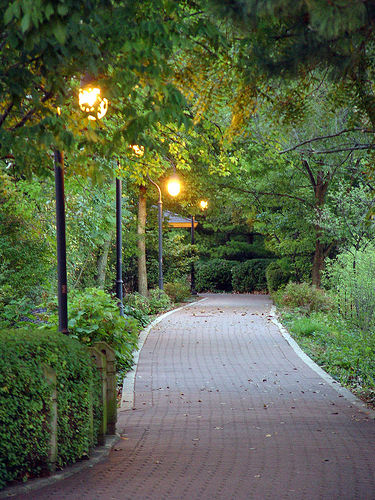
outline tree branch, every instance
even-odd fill
[[[6,109],[5,112],[1,115],[0,116],[0,128],[4,122],[9,114],[14,105],[14,101],[12,101]]]
[[[19,128],[25,124],[33,115],[36,111],[35,107],[30,110],[30,111],[26,113],[23,117],[14,127],[10,128],[11,132]],[[42,103],[44,103],[53,96],[53,92],[47,92],[43,97],[41,100]]]
[[[328,139],[332,138],[337,137],[345,133],[353,132],[370,133],[375,133],[375,131],[370,129],[356,128],[352,128],[354,129],[345,129],[337,133],[329,135],[316,137],[302,142],[296,145],[282,151],[279,153],[282,154],[292,151],[306,144],[309,144],[316,141]]]

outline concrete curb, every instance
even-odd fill
[[[120,435],[116,434],[116,435],[105,436],[105,445],[95,448],[88,460],[81,461],[68,466],[61,471],[44,478],[38,478],[31,480],[24,484],[15,486],[11,486],[6,488],[0,492],[0,498],[10,498],[19,495],[28,493],[34,490],[40,489],[60,481],[68,478],[73,475],[86,469],[91,468],[108,456],[112,448],[120,439]]]
[[[352,404],[371,418],[375,419],[375,411],[367,407],[365,403],[358,398],[351,392],[343,386],[326,372],[317,364],[302,350],[283,325],[277,320],[276,308],[273,304],[270,311],[270,316],[272,317],[272,321],[279,329],[282,335],[299,357],[329,385],[337,391],[340,395],[344,397]]]
[[[139,356],[148,335],[154,326],[170,315],[199,302],[200,303],[209,299],[207,298],[203,298],[167,312],[159,316],[154,320],[140,333],[138,345],[139,347],[133,358],[134,362],[133,369],[126,374],[123,382],[121,404],[120,411],[132,410],[134,406],[134,396],[135,380]]]

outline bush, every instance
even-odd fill
[[[133,292],[135,293],[127,294],[125,298],[125,303],[130,306],[138,310],[143,314],[145,315],[149,315],[151,311],[150,310],[150,306],[149,299],[146,297],[137,292]]]
[[[178,282],[174,282],[172,283],[167,283],[163,286],[165,291],[173,302],[182,302],[191,296],[190,288],[186,283]]]
[[[46,380],[43,370],[44,366],[52,367],[56,372],[57,402],[58,408],[57,465],[61,466],[73,462],[87,455],[91,446],[95,444],[95,439],[90,436],[90,422],[91,404],[94,409],[94,437],[99,429],[99,398],[101,387],[98,373],[92,362],[88,350],[76,340],[51,330],[39,330],[31,329],[4,330],[0,331],[1,350],[0,355],[0,487],[13,480],[22,480],[39,475],[48,469],[49,429],[51,410],[51,389]]]
[[[171,306],[171,300],[169,296],[165,291],[158,289],[150,290],[149,300],[150,312],[152,314],[157,314],[170,308]]]
[[[130,369],[132,365],[133,350],[137,348],[137,339],[140,326],[137,320],[130,316],[120,317],[119,310],[116,300],[112,299],[110,295],[101,289],[93,288],[88,288],[83,291],[75,292],[71,293],[71,299],[69,305],[69,318],[68,327],[71,336],[78,339],[83,343],[87,345],[91,345],[95,342],[100,341],[105,341],[115,350],[117,363],[120,368],[126,368]],[[50,320],[53,324],[57,324],[57,317],[54,315]]]
[[[352,322],[360,328],[367,331],[375,325],[375,247],[372,244],[365,249],[358,251],[354,250],[342,253],[333,261],[327,261],[325,277],[325,283],[332,289],[338,309],[341,315]]]
[[[330,311],[333,307],[333,301],[323,290],[307,283],[300,283],[300,284],[289,282],[284,289],[275,294],[275,300],[278,304],[292,309],[297,308],[309,313],[313,311]]]
[[[218,259],[214,259],[204,263],[199,263],[196,267],[196,289],[198,292],[207,291],[232,291],[232,268],[239,264],[236,262]]]
[[[234,291],[242,293],[267,290],[266,273],[266,269],[272,260],[269,259],[252,259],[239,264],[233,268],[232,286]]]
[[[269,292],[275,291],[284,286],[291,280],[292,274],[290,270],[286,268],[286,264],[279,260],[278,261],[274,261],[269,264],[266,269],[266,274],[267,288]]]

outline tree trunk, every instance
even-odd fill
[[[320,242],[322,234],[321,228],[318,222],[315,226],[315,250],[312,269],[312,284],[318,287],[321,285],[321,273],[324,268],[326,253],[324,244]],[[324,205],[325,199],[329,184],[329,178],[326,178],[323,171],[318,171],[317,174],[314,186],[315,201],[315,205],[317,212],[317,217],[320,210]]]
[[[100,253],[97,259],[97,270],[96,283],[98,288],[104,289],[105,284],[106,274],[108,259],[109,252],[112,240],[112,232],[104,243],[101,249],[100,248]]]
[[[138,292],[142,295],[147,296],[148,292],[147,279],[146,256],[145,234],[146,224],[146,187],[140,186],[139,194],[138,209],[138,220],[137,229],[138,239],[137,243],[138,249]]]
[[[324,268],[325,255],[324,246],[320,241],[320,233],[319,229],[316,233],[316,237],[315,250],[313,261],[312,272],[312,284],[320,288],[321,282],[321,273]]]

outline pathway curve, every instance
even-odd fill
[[[214,295],[169,316],[152,329],[140,354],[136,380],[135,409],[121,412],[119,426],[123,438],[105,462],[59,483],[21,497],[23,498],[84,500],[117,499],[190,499],[248,500],[253,499],[375,499],[375,424],[366,414],[355,407],[322,379],[298,357],[269,318],[270,300],[265,296],[242,295]]]

